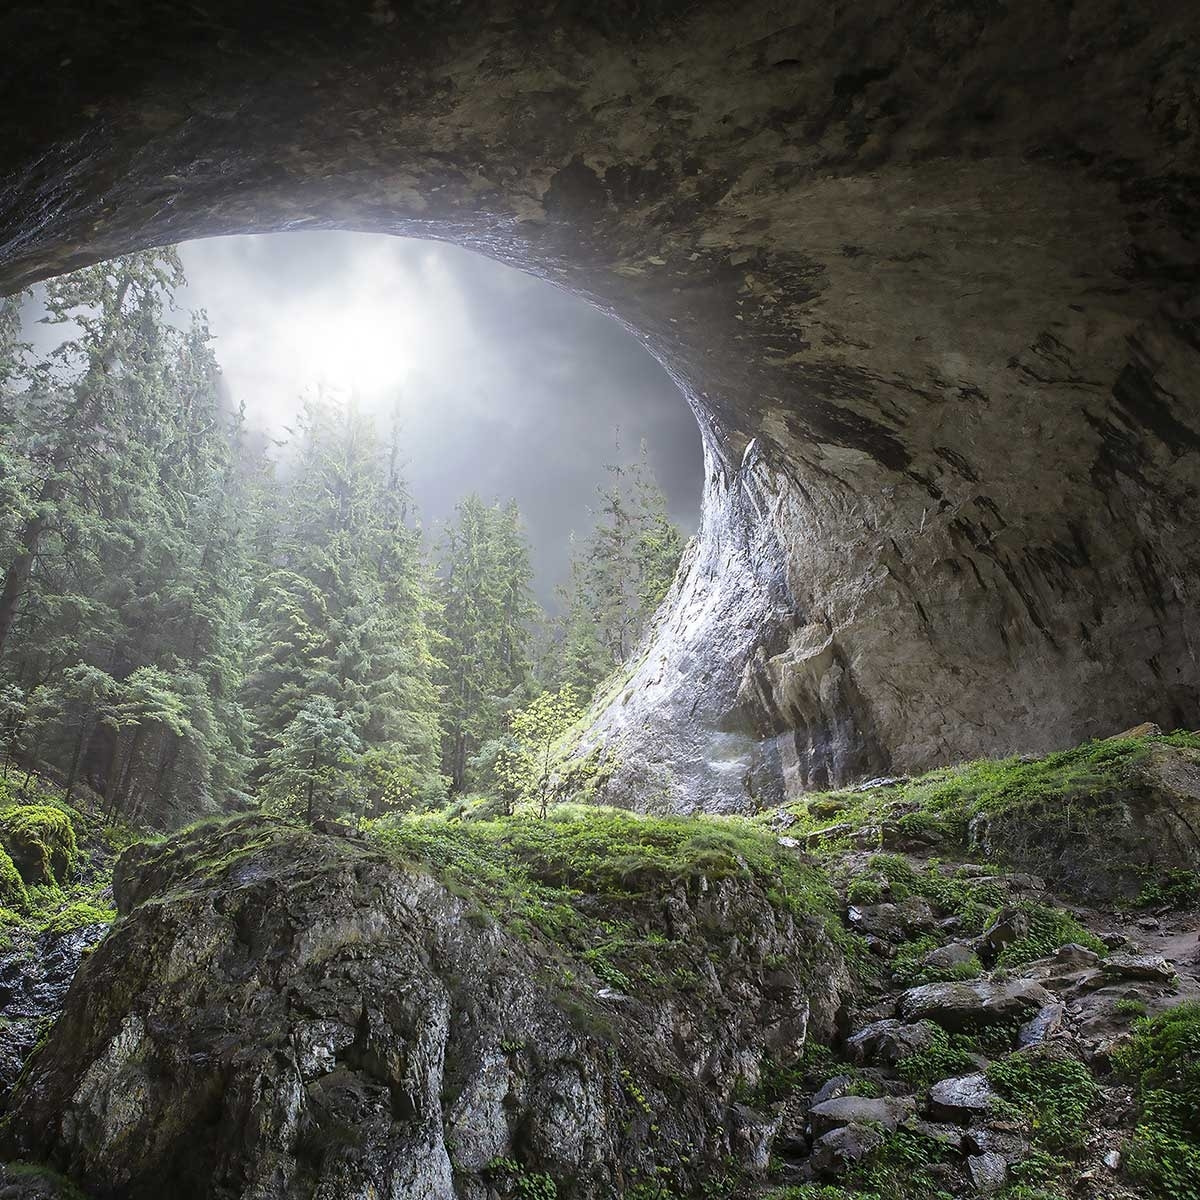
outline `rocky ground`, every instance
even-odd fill
[[[774,1163],[780,1181],[840,1180],[848,1175],[872,1182],[872,1158],[892,1140],[922,1157],[931,1182],[953,1196],[1009,1194],[1022,1180],[1055,1186],[1074,1184],[1062,1194],[1108,1200],[1146,1196],[1146,1190],[1122,1177],[1122,1151],[1137,1117],[1132,1087],[1113,1071],[1113,1058],[1139,1019],[1200,998],[1200,912],[1138,914],[1078,906],[1048,890],[1044,880],[1024,873],[996,874],[980,864],[932,864],[925,855],[893,854],[883,873],[862,853],[848,857],[843,866],[856,880],[878,881],[880,902],[847,905],[847,922],[865,935],[880,967],[857,1007],[837,1058],[789,1098]],[[1034,958],[1031,927],[1046,910],[1070,914],[1084,936]],[[991,919],[978,935],[964,934],[959,897],[974,891],[995,905]],[[1079,1089],[1078,1126],[1059,1128],[1076,1100],[1071,1089]],[[905,878],[929,884],[930,897],[906,890]],[[1038,1104],[1066,1108],[1068,1113],[1038,1111]]]
[[[145,1198],[458,1197],[462,1200],[737,1197],[783,1200],[1135,1200],[1195,1200],[1200,1168],[1200,853],[1200,737],[1148,730],[1047,758],[982,763],[805,798],[754,820],[650,817],[565,807],[550,820],[398,819],[361,832],[330,825],[314,831],[251,815],[127,849],[111,877],[119,918],[93,951],[89,926],[55,930],[34,884],[0,967],[5,1015],[49,1035],[23,1066],[1,1130],[11,1166],[0,1168],[0,1198]],[[64,1001],[60,986],[82,960]]]

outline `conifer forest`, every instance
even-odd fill
[[[49,281],[44,319],[67,334],[51,352],[38,354],[22,338],[19,295],[5,302],[0,350],[0,733],[6,778],[37,766],[60,782],[68,801],[80,786],[101,795],[107,818],[161,827],[250,805],[316,818],[431,809],[457,797],[486,792],[507,808],[523,797],[546,803],[537,752],[578,720],[596,687],[629,657],[672,581],[684,545],[645,459],[613,465],[593,504],[594,526],[577,537],[554,615],[533,601],[529,539],[517,504],[465,491],[450,522],[435,537],[423,530],[406,478],[401,429],[322,389],[309,397],[282,447],[252,429],[224,395],[203,313],[179,320],[174,297],[184,282],[178,255],[165,249],[138,253]]]

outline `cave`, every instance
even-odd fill
[[[641,650],[589,717],[583,746],[609,755],[604,799],[482,817],[406,812],[376,823],[313,819],[247,809],[158,838],[83,811],[4,779],[0,821],[0,998],[4,1003],[0,1192],[20,1199],[211,1200],[461,1200],[1030,1196],[1183,1197],[1200,1171],[1200,732],[1197,518],[1200,514],[1200,8],[1184,5],[897,0],[834,4],[706,0],[302,0],[280,3],[43,0],[0,13],[0,294],[143,248],[231,234],[340,229],[448,241],[549,281],[621,322],[674,379],[702,431],[706,480],[700,530]]]
[[[95,12],[66,2],[17,7],[0,19],[6,47],[0,285],[8,289],[139,247],[229,232],[338,228],[452,240],[555,282],[623,321],[678,380],[704,431],[708,472],[702,538],[655,644],[597,730],[621,742],[629,787],[679,810],[734,810],[817,786],[979,754],[1046,751],[1148,719],[1173,728],[1198,720],[1195,527],[1200,438],[1194,380],[1199,365],[1196,14],[1107,3],[1086,6],[872,3],[851,6],[695,3],[397,5],[349,4],[160,6],[123,2]]]

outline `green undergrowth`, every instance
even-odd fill
[[[1023,937],[1005,947],[997,958],[995,965],[1000,968],[1015,968],[1032,961],[1052,955],[1059,948],[1068,944],[1077,944],[1104,956],[1108,951],[1103,941],[1090,932],[1068,911],[1033,901],[1020,901],[1014,907],[1029,919],[1029,932]]]
[[[137,837],[130,827],[107,825],[97,812],[83,806],[67,805],[54,785],[36,775],[27,777],[14,775],[0,781],[0,950],[25,948],[31,953],[38,938],[47,933],[60,934],[99,924],[110,924],[116,914],[107,899],[112,864],[119,850]]]
[[[42,1186],[50,1188],[59,1200],[84,1200],[83,1194],[74,1183],[53,1169],[42,1165],[23,1162],[0,1163],[0,1188],[7,1192],[7,1187],[13,1187],[19,1195],[43,1195],[50,1194],[40,1190]]]
[[[951,1034],[932,1022],[922,1021],[922,1025],[930,1036],[929,1043],[923,1048],[909,1052],[897,1065],[897,1075],[918,1091],[924,1091],[942,1079],[976,1071],[977,1067],[971,1055],[974,1045],[961,1034]]]
[[[1200,752],[1200,734],[1180,731],[1151,737],[1092,741],[1045,757],[984,760],[939,769],[914,779],[865,791],[849,790],[809,795],[788,807],[798,821],[788,832],[802,837],[830,831],[828,843],[817,842],[816,851],[838,852],[848,846],[849,831],[875,830],[881,842],[898,844],[908,841],[968,851],[972,823],[978,816],[1016,818],[1035,844],[1041,829],[1070,827],[1070,822],[1097,823],[1099,829],[1121,795],[1139,789],[1137,770],[1159,745]]]
[[[1138,1108],[1138,1120],[1126,1156],[1126,1172],[1152,1195],[1167,1200],[1200,1200],[1200,1002],[1186,1002],[1148,1019],[1135,1022],[1131,1037],[1114,1055],[1114,1070],[1133,1084]]]
[[[956,916],[960,922],[959,935],[977,935],[984,930],[998,906],[1003,903],[1006,893],[997,885],[957,874],[944,872],[936,863],[918,871],[907,859],[895,854],[882,853],[871,856],[867,867],[887,881],[887,898],[898,902],[916,894],[928,901],[941,916]]]
[[[988,1067],[987,1076],[1009,1113],[1029,1123],[1035,1145],[1051,1155],[1076,1153],[1080,1150],[1092,1125],[1089,1116],[1102,1095],[1088,1068],[1076,1058],[1042,1047],[1011,1053]]]
[[[704,948],[675,943],[662,931],[647,927],[647,907],[669,891],[698,897],[724,879],[738,878],[754,884],[774,907],[801,919],[816,918],[843,949],[858,953],[857,941],[842,930],[834,889],[820,872],[798,861],[751,823],[734,819],[638,816],[628,812],[594,807],[560,806],[545,819],[510,817],[461,822],[436,815],[398,817],[375,822],[368,834],[393,857],[429,865],[451,890],[474,900],[481,912],[501,921],[510,932],[529,939],[537,934],[575,953],[599,978],[620,991],[639,987],[688,989],[700,981],[694,956]]]

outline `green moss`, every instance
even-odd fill
[[[76,901],[69,904],[50,918],[43,927],[46,932],[61,934],[100,924],[110,924],[117,918],[115,909],[98,906],[86,901]]]
[[[798,819],[793,831],[800,837],[830,831],[830,839],[817,849],[834,854],[848,843],[842,828],[888,827],[905,836],[964,852],[969,849],[971,823],[980,816],[1002,820],[1005,829],[1019,831],[1032,851],[1040,848],[1048,831],[1057,834],[1069,829],[1102,835],[1123,801],[1140,797],[1146,786],[1137,773],[1158,746],[1200,752],[1200,734],[1180,732],[1152,737],[1093,741],[1046,757],[978,761],[940,769],[901,784],[861,792],[849,791],[809,795],[789,808]],[[1178,879],[1174,888],[1190,895],[1195,885],[1191,880]],[[1002,838],[997,852],[1006,853]]]
[[[7,908],[22,910],[28,906],[28,898],[24,882],[11,857],[4,848],[0,845],[0,904]]]
[[[682,889],[700,892],[719,880],[737,877],[751,881],[775,907],[801,918],[817,917],[834,940],[856,951],[839,920],[836,894],[823,875],[780,849],[774,839],[747,821],[731,819],[638,816],[627,812],[591,807],[561,806],[543,820],[515,817],[460,822],[435,814],[387,818],[371,827],[370,837],[397,859],[429,864],[448,886],[474,898],[519,937],[536,932],[574,953],[605,983],[624,991],[638,983],[658,989],[699,974],[693,959],[702,947],[680,945],[647,928],[641,915],[649,897]]]
[[[1126,1156],[1126,1169],[1132,1178],[1149,1189],[1152,1195],[1169,1200],[1200,1200],[1200,1003],[1188,1002],[1135,1024],[1132,1038],[1114,1056],[1114,1069],[1133,1083],[1140,1116]]]
[[[65,808],[49,804],[13,805],[0,810],[0,843],[6,850],[27,884],[64,882],[74,868],[78,852],[75,830],[70,813]]]

